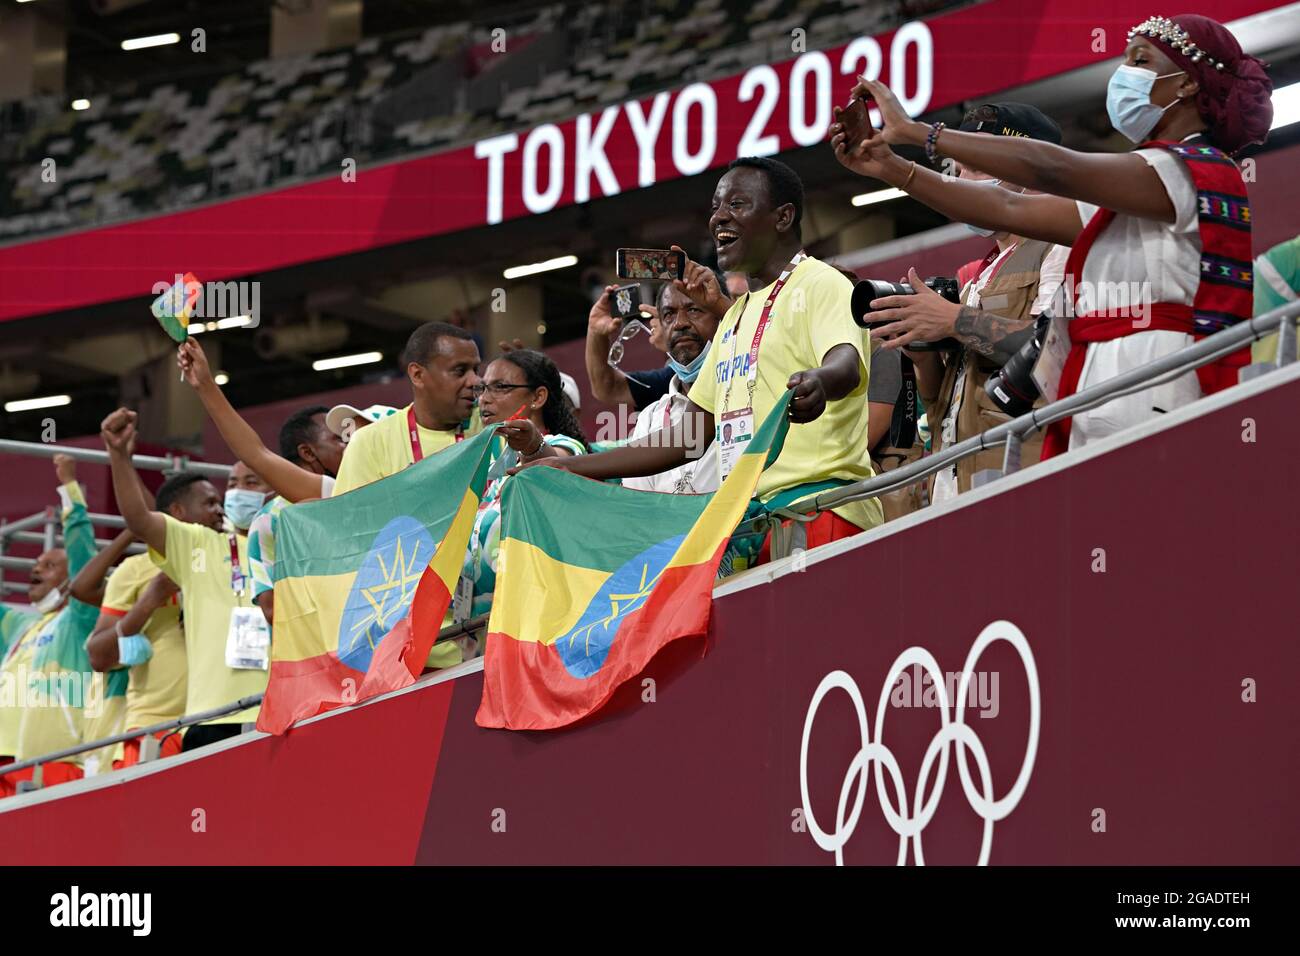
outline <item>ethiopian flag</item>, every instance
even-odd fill
[[[718,491],[712,495],[677,495],[637,491],[594,481],[554,468],[531,468],[511,478],[502,491],[502,535],[497,580],[486,645],[483,694],[475,722],[484,727],[539,730],[566,726],[599,709],[622,683],[640,673],[660,649],[674,640],[706,634],[717,570],[731,535],[745,514],[763,469],[778,455],[788,427],[789,392],[766,418]]]
[[[277,517],[273,636],[269,681],[258,719],[258,729],[277,735],[299,720],[411,684],[419,673],[440,630],[461,570],[479,502],[485,488],[495,428],[413,464],[403,471],[340,496],[286,507]]]

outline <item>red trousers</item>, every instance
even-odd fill
[[[844,539],[863,532],[863,529],[836,514],[832,511],[821,512],[813,521],[804,525],[806,532],[806,550],[834,541]],[[771,560],[770,549],[771,538],[770,533],[763,543],[755,567],[767,563]],[[782,520],[782,527],[786,529],[793,523],[792,519]]]
[[[183,741],[182,733],[174,730],[157,731],[153,736],[162,741],[160,757],[169,757],[181,753]],[[140,737],[123,743],[123,759],[113,761],[113,769],[117,770],[138,764],[140,760]]]
[[[83,770],[73,763],[57,761],[44,764],[42,777],[44,788],[83,778]],[[18,782],[32,780],[35,770],[34,766],[0,776],[0,798],[16,795]]]

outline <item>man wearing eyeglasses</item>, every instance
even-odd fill
[[[413,392],[411,404],[391,415],[354,432],[346,448],[333,490],[335,496],[396,473],[419,460],[453,445],[473,433],[470,422],[480,379],[477,370],[481,361],[478,347],[469,331],[441,322],[429,322],[417,328],[409,338],[400,360]]]

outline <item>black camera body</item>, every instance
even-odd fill
[[[1033,334],[1001,368],[989,377],[985,384],[986,393],[996,406],[1011,417],[1016,418],[1029,412],[1040,395],[1040,391],[1033,379],[1032,372],[1038,359],[1052,321],[1051,312],[1045,312],[1037,317]]]
[[[916,293],[908,283],[895,283],[882,280],[867,279],[857,283],[854,288],[851,301],[853,319],[860,327],[870,330],[889,323],[885,321],[872,321],[872,309],[870,303],[876,299],[893,295],[911,295]],[[960,285],[956,279],[945,277],[931,277],[924,280],[925,285],[948,301],[956,304],[960,302]],[[957,339],[949,337],[936,342],[924,342],[914,341],[905,347],[917,351],[957,351],[963,347]]]

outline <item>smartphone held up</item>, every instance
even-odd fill
[[[618,248],[616,252],[616,273],[619,278],[641,280],[671,280],[684,278],[685,255],[674,250],[629,248]]]

